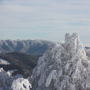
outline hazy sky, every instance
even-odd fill
[[[82,42],[90,44],[90,0],[0,0],[0,39],[42,39],[54,41],[60,41],[64,39],[64,36],[66,32],[75,32],[79,33],[81,38]]]

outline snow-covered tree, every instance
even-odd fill
[[[29,83],[28,79],[24,79],[21,75],[11,76],[11,74],[9,74],[9,72],[4,71],[1,67],[0,72],[0,90],[30,90],[31,86],[30,81]]]
[[[37,65],[33,72],[32,79],[32,90],[90,90],[90,62],[87,58],[83,45],[80,42],[78,34],[74,33],[71,35],[67,33],[65,37],[65,42],[57,44],[46,52],[39,60]]]
[[[28,79],[21,78],[17,78],[17,79],[13,81],[11,88],[13,90],[30,90],[31,86],[31,85],[28,80]]]
[[[6,73],[1,67],[0,72],[0,90],[10,90],[11,82],[12,80],[8,74],[9,73]]]

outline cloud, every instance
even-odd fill
[[[83,31],[85,33],[84,29],[85,30],[87,30],[87,34],[90,28],[90,0],[0,0],[0,33],[4,32],[3,33],[5,36],[6,34],[5,38],[10,36],[5,33],[5,31],[11,32],[9,30],[14,31],[10,33],[12,34],[13,36],[15,32],[19,32],[19,33],[27,31],[28,32],[32,32],[36,33],[33,37],[32,35],[32,33],[28,33],[31,35],[29,36],[28,34],[27,37],[29,37],[31,36],[34,38],[36,34],[38,35],[40,35],[41,36],[37,38],[43,38],[43,39],[47,39],[46,36],[50,39],[54,40],[58,40],[58,38],[62,38],[65,32],[69,32],[73,31],[74,32],[78,32],[82,35]],[[43,37],[43,36],[39,34],[44,34],[45,36],[44,38]],[[18,35],[20,34],[16,34],[14,35]],[[54,36],[54,34],[58,34]],[[26,32],[25,35],[27,34]],[[10,34],[9,32],[8,34]],[[62,32],[62,36],[61,34]],[[1,36],[0,38],[2,38]],[[21,37],[22,39],[22,36]]]

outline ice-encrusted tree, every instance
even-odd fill
[[[24,79],[21,75],[12,76],[1,68],[0,71],[0,90],[30,90],[31,86],[31,85],[28,79]]]
[[[29,79],[20,78],[18,78],[12,82],[11,89],[14,90],[30,90],[31,89],[31,85],[29,81],[27,80]]]
[[[0,90],[10,90],[10,88],[12,80],[8,73],[7,73],[2,69],[4,68],[0,68]]]
[[[83,45],[80,42],[78,34],[74,33],[71,35],[67,33],[65,36],[65,42],[57,44],[46,52],[39,60],[37,65],[33,72],[32,79],[32,90],[90,90],[90,62],[87,58]]]

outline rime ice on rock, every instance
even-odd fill
[[[66,34],[65,38],[65,42],[63,43],[61,43],[57,45],[51,49],[50,49],[39,59],[38,64],[34,70],[33,72],[32,79],[33,79],[32,82],[32,86],[33,86],[32,90],[90,90],[90,61],[88,60],[87,59],[85,51],[82,44],[81,44],[79,39],[78,34],[75,33],[71,35],[70,34]]]

